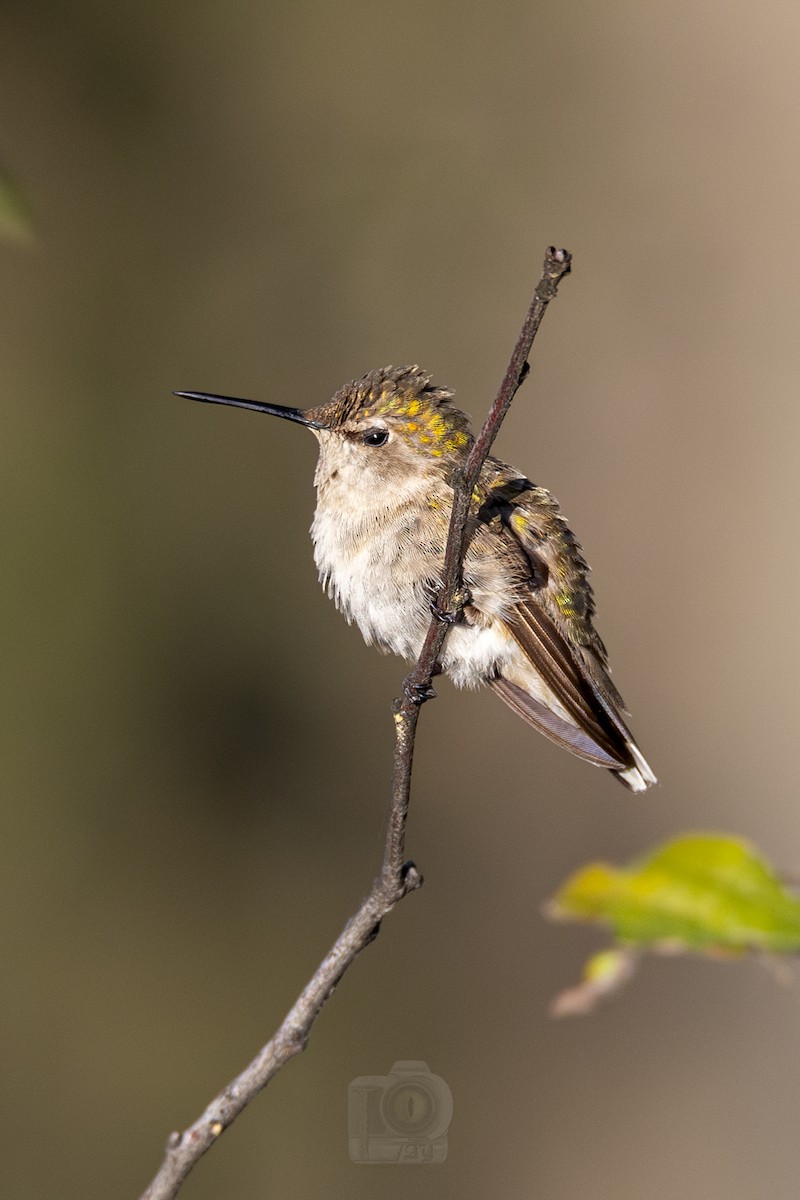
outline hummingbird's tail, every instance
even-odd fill
[[[633,740],[627,740],[626,746],[634,760],[634,764],[620,771],[612,771],[620,781],[633,792],[642,792],[658,782],[654,773]]]

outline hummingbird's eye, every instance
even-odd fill
[[[389,435],[389,430],[382,428],[374,428],[367,431],[363,434],[361,439],[364,444],[371,447],[379,447],[384,445],[388,441]]]

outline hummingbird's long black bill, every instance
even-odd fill
[[[173,395],[198,401],[242,408],[280,417],[296,422],[313,429],[319,429],[324,428],[323,424],[308,417],[302,410],[295,408],[227,396],[189,391],[175,391]]]

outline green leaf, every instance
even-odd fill
[[[17,242],[33,242],[35,235],[29,207],[22,193],[4,165],[0,161],[0,237]]]
[[[620,943],[638,948],[674,948],[688,951],[741,953],[750,950],[787,954],[800,950],[800,900],[781,881],[772,867],[744,840],[715,834],[688,834],[676,838],[622,869],[599,861],[580,870],[562,886],[549,909],[554,916],[609,924]]]

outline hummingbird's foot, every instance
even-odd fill
[[[453,598],[452,610],[448,611],[441,608],[433,598],[430,602],[430,610],[433,616],[441,622],[450,625],[455,624],[461,617],[464,608],[470,604],[472,599],[470,590],[463,584]]]
[[[406,697],[411,703],[420,706],[427,701],[436,698],[436,693],[434,688],[429,684],[415,684],[404,681],[403,689]]]
[[[439,607],[435,600],[430,601],[430,610],[433,616],[440,622],[450,625],[454,624],[457,620],[459,615],[458,611],[446,611]]]

